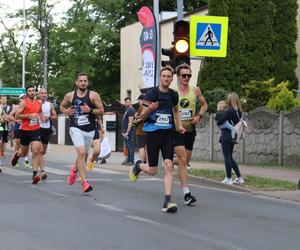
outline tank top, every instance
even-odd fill
[[[189,86],[189,90],[187,94],[188,95],[185,95],[181,94],[179,90],[177,89],[179,96],[178,108],[183,127],[185,128],[187,132],[193,132],[195,128],[195,126],[194,125],[190,123],[190,121],[195,114],[196,112],[196,97],[195,93],[194,88],[193,86]],[[176,124],[176,129],[178,132],[178,124]]]
[[[42,103],[42,111],[45,117],[46,116],[50,118],[45,121],[42,121],[41,119],[40,123],[40,127],[43,128],[48,129],[46,128],[51,128],[51,123],[50,119],[51,113],[51,107],[50,102],[46,101],[45,103]]]
[[[37,113],[39,114],[41,110],[41,105],[40,101],[36,100],[33,100],[33,102],[30,101],[30,98],[27,98],[23,101],[25,101],[25,107],[21,114],[25,115],[26,114]],[[39,118],[27,118],[23,120],[22,121],[21,128],[20,128],[21,130],[32,131],[39,130],[40,128]]]
[[[88,90],[86,95],[83,97],[78,97],[77,95],[77,91],[74,91],[74,95],[71,104],[74,109],[74,115],[71,116],[70,125],[70,127],[74,127],[78,128],[83,131],[87,132],[94,131],[95,129],[95,119],[96,119],[95,115],[81,111],[80,106],[82,106],[86,104],[91,108],[96,108],[90,99],[90,90]]]

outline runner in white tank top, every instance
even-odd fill
[[[43,155],[45,155],[46,154],[49,141],[52,134],[53,133],[51,125],[51,120],[57,119],[57,115],[55,110],[53,104],[48,101],[47,100],[48,96],[47,91],[45,88],[41,88],[39,92],[39,97],[41,101],[42,105],[42,111],[44,119],[40,121],[40,128],[42,147],[43,147],[42,154],[40,162],[40,166],[42,175],[42,180],[45,180],[47,177],[46,171],[45,173],[44,168],[45,165]]]

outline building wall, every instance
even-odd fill
[[[121,29],[121,75],[120,98],[121,102],[127,95],[127,91],[131,89],[131,96],[134,103],[140,93],[140,89],[143,88],[143,84],[141,72],[142,66],[142,57],[141,50],[139,42],[140,35],[142,30],[142,26],[139,22],[129,25]],[[161,37],[161,48],[167,48],[171,47],[171,43],[173,40],[173,23],[175,19],[173,18],[168,20],[163,21],[160,23]],[[193,76],[192,75],[191,83],[196,86],[198,75],[200,68],[201,60],[192,60],[191,64]],[[206,7],[205,9],[192,13],[192,15],[205,15],[208,13],[208,9]],[[173,88],[177,80],[175,75],[172,85]],[[190,17],[188,14],[184,19],[189,21]],[[162,56],[161,60],[167,60],[169,59]]]

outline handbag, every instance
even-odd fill
[[[237,115],[240,120],[239,121],[234,127],[235,130],[237,135],[237,139],[242,139],[244,135],[244,132],[247,127],[247,125],[246,121],[242,118],[240,118],[238,113],[237,111]]]

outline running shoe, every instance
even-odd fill
[[[88,166],[88,170],[91,171],[93,171],[94,167],[94,162],[89,162]]]
[[[75,166],[71,167],[69,176],[68,177],[68,183],[69,185],[73,185],[76,181],[77,174]]]
[[[137,178],[138,180],[139,172],[140,172],[139,167],[142,162],[141,160],[138,160],[135,164],[133,168],[131,170],[130,168],[129,174],[129,178],[131,182],[136,182]]]
[[[225,177],[225,179],[221,182],[224,184],[229,185],[233,185],[232,179],[230,178]]]
[[[2,168],[0,166],[0,173],[2,173]]]
[[[40,181],[40,177],[37,175],[33,177],[32,180],[32,184],[36,184]]]
[[[169,203],[165,203],[161,211],[164,212],[170,213],[174,213],[177,212],[178,209],[176,204],[171,202],[167,202]]]
[[[19,157],[17,155],[18,151],[16,151],[13,156],[11,162],[11,164],[14,168],[18,162]]]
[[[42,180],[46,180],[47,178],[47,174],[44,170],[41,175],[42,179]]]
[[[244,184],[244,182],[245,182],[243,177],[238,177],[232,182],[235,184]]]
[[[28,162],[26,159],[24,167],[29,168],[30,168],[29,160]]]
[[[18,162],[15,166],[15,168],[19,168],[19,164]]]
[[[191,195],[191,193],[187,194],[185,194],[184,197],[184,204],[186,205],[190,205],[196,202],[197,201],[195,197]]]
[[[89,192],[93,190],[92,186],[86,181],[83,181],[82,184],[82,192],[85,193]]]

